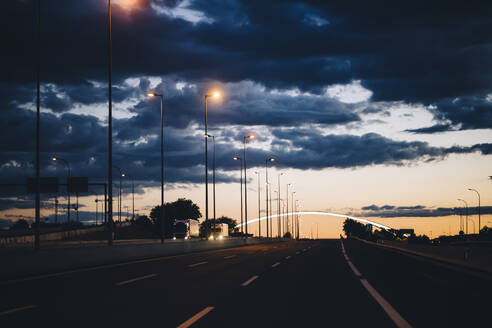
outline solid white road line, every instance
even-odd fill
[[[187,266],[191,268],[192,267],[194,267],[206,264],[209,262],[205,261],[203,262],[201,262],[189,265]]]
[[[248,280],[241,284],[241,286],[245,287],[247,286],[259,277],[260,276],[256,275],[252,277]]]
[[[396,325],[400,328],[411,328],[411,325],[391,306],[372,286],[366,279],[360,279],[362,284],[371,295],[379,304]]]
[[[276,266],[280,265],[280,262],[277,262],[273,264],[272,267],[273,268],[278,267]]]
[[[348,258],[347,261],[347,262],[350,267],[354,273],[357,277],[361,277],[362,276],[360,272],[358,270]]]
[[[290,254],[289,256],[286,256],[285,259],[291,259],[291,258]]]
[[[224,257],[224,259],[230,259],[235,257],[238,255],[232,255]]]
[[[3,311],[4,312],[0,312],[0,316],[9,314],[21,311],[30,309],[35,308],[38,306],[36,305],[27,305],[29,306],[25,306],[12,309]]]
[[[128,280],[117,283],[115,284],[118,286],[126,285],[127,284],[138,281],[146,279],[157,276],[159,274],[151,274],[143,276]]]
[[[206,307],[201,311],[196,314],[177,327],[180,328],[185,328],[189,327],[201,318],[214,309],[214,307]]]

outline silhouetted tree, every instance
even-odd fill
[[[174,202],[165,203],[165,233],[167,238],[172,237],[173,233],[174,225],[174,220],[181,220],[192,219],[196,220],[202,216],[199,207],[193,201],[188,199],[181,198]],[[159,205],[152,209],[150,213],[150,217],[156,228],[160,231],[161,227],[161,206]]]
[[[10,230],[28,230],[29,228],[29,224],[26,220],[22,219],[21,219],[17,221],[10,227]]]

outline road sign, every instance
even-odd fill
[[[70,192],[75,193],[79,193],[88,192],[88,177],[71,177],[70,182]]]
[[[59,184],[58,183],[58,178],[56,177],[41,177],[40,180],[40,192],[43,193],[57,193],[58,191]],[[28,178],[27,183],[27,188],[28,192],[36,192],[36,178]]]

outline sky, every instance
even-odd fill
[[[275,191],[281,175],[280,196],[285,200],[287,183],[303,210],[319,210],[364,217],[395,227],[415,228],[417,233],[436,234],[456,233],[459,228],[459,197],[469,202],[471,218],[476,221],[477,195],[467,188],[479,190],[483,207],[482,225],[492,225],[490,166],[492,109],[492,4],[481,1],[414,1],[410,2],[362,1],[112,0],[113,71],[113,161],[135,180],[135,212],[145,214],[160,201],[160,116],[158,100],[145,96],[151,90],[164,96],[165,197],[168,202],[184,196],[198,203],[204,215],[204,95],[217,90],[222,97],[208,100],[208,132],[216,137],[217,214],[240,219],[239,166],[231,157],[242,154],[242,138],[252,132],[256,137],[247,144],[248,218],[258,217],[257,171],[260,175],[261,212],[265,207],[265,158],[276,157],[268,172]],[[107,0],[66,1],[54,0],[41,3],[41,176],[65,177],[64,167],[50,160],[54,155],[69,160],[73,176],[86,176],[95,183],[107,181]],[[13,0],[0,3],[2,53],[0,83],[0,182],[21,184],[35,174],[35,117],[37,44],[34,0]],[[33,219],[33,198],[22,187],[0,188],[0,228],[21,218]],[[309,235],[317,223],[320,237],[338,236],[342,219],[303,216],[300,234]],[[79,196],[81,220],[94,220],[95,198],[101,196],[101,189],[94,188]],[[131,180],[123,179],[123,197],[124,215],[131,210]],[[53,218],[53,195],[43,195],[41,216]],[[118,187],[117,171],[113,179]]]

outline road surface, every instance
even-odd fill
[[[352,240],[322,240],[316,241],[282,242],[158,258],[35,277],[18,281],[0,282],[0,327],[239,327],[365,327],[479,327],[492,326],[489,319],[491,287],[490,277],[464,271],[408,256]]]

